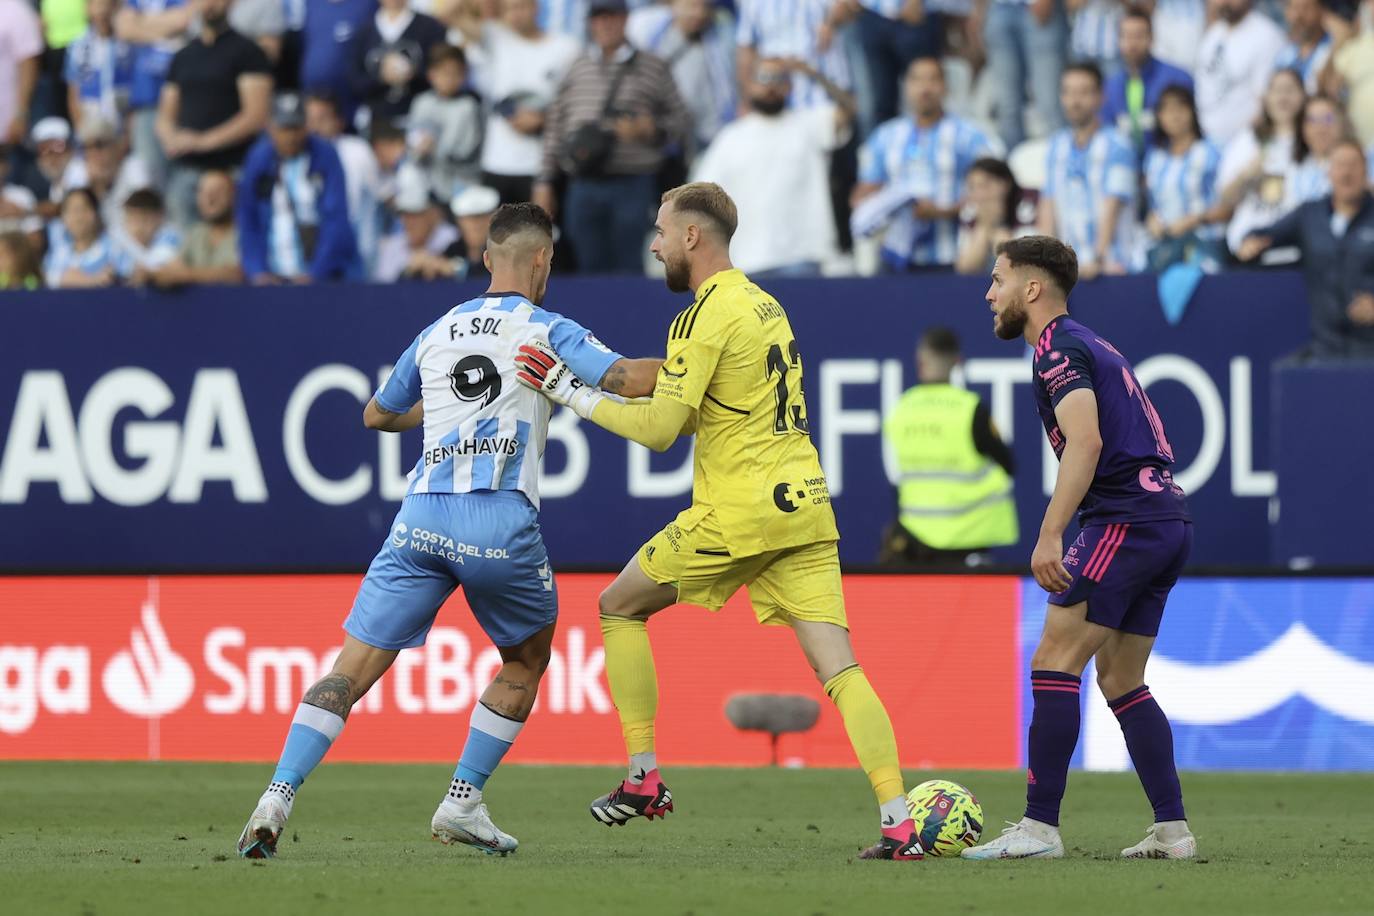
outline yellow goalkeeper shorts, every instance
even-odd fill
[[[759,623],[767,625],[790,625],[793,620],[831,623],[847,628],[837,542],[825,541],[774,550],[739,558],[729,556],[713,512],[698,506],[685,510],[641,547],[636,557],[641,570],[656,583],[677,585],[679,602],[718,611],[741,586],[748,586],[749,597]]]

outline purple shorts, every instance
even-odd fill
[[[1068,590],[1050,595],[1050,605],[1069,606],[1087,601],[1087,621],[1116,630],[1150,637],[1157,636],[1167,598],[1189,556],[1193,535],[1191,523],[1180,520],[1158,522],[1126,523],[1092,526],[1082,529],[1062,560],[1073,581]]]

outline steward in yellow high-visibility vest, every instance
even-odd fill
[[[1011,475],[1014,469],[1012,454],[993,428],[989,410],[975,393],[950,385],[950,374],[961,358],[958,339],[948,328],[934,328],[924,333],[917,351],[918,385],[906,391],[884,420],[883,436],[896,464],[899,518],[885,549],[887,560],[903,559],[915,563],[956,560],[988,548],[1013,544],[1019,539]]]

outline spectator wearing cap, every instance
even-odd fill
[[[40,21],[32,6],[22,0],[0,0],[0,143],[19,144],[26,134],[32,100],[37,86],[44,44]]]
[[[337,152],[328,140],[307,134],[303,104],[299,95],[287,92],[274,99],[270,130],[254,144],[245,161],[238,185],[237,214],[243,269],[250,282],[257,284],[324,282],[360,277],[360,263],[348,210],[346,179]]]
[[[110,286],[118,279],[115,268],[117,256],[115,246],[105,231],[95,197],[88,188],[75,188],[67,192],[62,200],[60,212],[62,231],[57,237],[61,243],[50,245],[44,266],[46,285],[51,288],[89,288]]]
[[[197,207],[199,219],[185,232],[180,249],[170,261],[146,273],[146,281],[161,288],[192,284],[239,284],[243,279],[238,243],[238,234],[234,222],[234,181],[226,171],[209,170],[201,174],[197,190]]]
[[[1238,251],[1238,258],[1249,262],[1271,246],[1296,246],[1301,252],[1312,321],[1312,342],[1303,354],[1317,358],[1343,358],[1374,359],[1374,196],[1370,191],[1365,155],[1357,142],[1344,139],[1332,151],[1330,169],[1331,194],[1306,203],[1273,224],[1249,235]]]
[[[33,190],[11,179],[11,148],[0,143],[0,234],[18,233],[24,236],[30,249],[34,252],[42,252],[45,242],[45,219],[39,212],[39,201]]]
[[[415,169],[403,174],[393,205],[399,217],[402,229],[382,240],[372,279],[385,283],[401,280],[461,280],[466,276],[467,264],[465,248],[458,229],[443,219],[442,213],[423,174]]]
[[[698,149],[705,149],[724,126],[736,116],[739,97],[735,64],[735,22],[727,11],[713,7],[711,0],[672,0],[667,4],[642,7],[631,12],[627,26],[627,34],[631,45],[661,57],[670,66],[679,94],[692,116],[694,141]]]
[[[883,123],[866,141],[860,153],[860,182],[853,194],[855,209],[851,223],[856,236],[883,233],[882,264],[891,273],[953,265],[958,252],[959,215],[966,173],[978,158],[1003,152],[979,127],[945,110],[946,85],[940,59],[918,58],[909,66],[903,85],[908,115]]]
[[[830,154],[849,139],[854,113],[854,98],[823,77],[813,73],[832,93],[832,105],[787,108],[787,100],[792,91],[791,71],[807,67],[803,61],[762,59],[747,91],[753,110],[725,126],[695,164],[692,180],[718,183],[735,200],[741,218],[730,245],[734,264],[758,280],[778,276],[817,276],[823,263],[834,257],[838,249],[828,181]]]
[[[489,275],[483,256],[487,244],[492,217],[501,203],[499,194],[492,188],[478,185],[468,187],[453,198],[450,209],[457,222],[465,250],[467,279]]]
[[[377,0],[331,0],[331,2],[306,2],[301,34],[300,85],[311,90],[330,89],[346,123],[352,123],[358,103],[354,88],[354,69],[360,35],[377,10]]]
[[[313,89],[305,96],[306,127],[308,132],[333,144],[344,171],[348,197],[348,209],[365,276],[371,276],[372,264],[376,256],[381,227],[380,222],[381,179],[378,162],[372,146],[363,138],[344,132],[344,122],[336,100],[329,89]],[[404,151],[404,140],[399,144]]]
[[[1152,54],[1153,24],[1150,14],[1138,7],[1131,7],[1123,15],[1119,26],[1118,43],[1121,67],[1105,80],[1100,118],[1103,124],[1115,128],[1131,142],[1138,156],[1143,155],[1150,142],[1154,127],[1153,112],[1164,89],[1172,85],[1182,86],[1192,91],[1193,79],[1186,71],[1157,59]]]
[[[411,10],[407,0],[380,0],[376,14],[362,28],[358,39],[353,70],[354,92],[367,108],[371,119],[392,120],[406,116],[414,98],[428,88],[425,65],[430,49],[445,40],[446,29],[433,17]]]
[[[230,29],[226,18],[232,0],[200,0],[202,25],[198,36],[175,54],[159,102],[158,135],[172,164],[166,185],[167,209],[174,222],[183,227],[193,221],[195,190],[201,172],[210,168],[234,168],[243,162],[244,155],[266,124],[271,104],[272,82],[267,58],[255,43]]]
[[[1273,62],[1273,69],[1291,69],[1297,71],[1303,80],[1305,90],[1309,95],[1318,93],[1320,86],[1320,76],[1333,50],[1333,40],[1322,24],[1325,13],[1321,0],[1286,0],[1284,7],[1284,18],[1287,29],[1287,39]]]
[[[480,99],[472,91],[463,89],[468,77],[466,57],[460,48],[442,42],[431,46],[426,74],[431,88],[417,96],[411,106],[407,122],[416,161],[425,170],[434,193],[443,199],[448,199],[463,187],[478,181],[480,148],[482,143],[483,115]]]
[[[472,7],[464,7],[456,23],[464,42],[464,50],[472,66],[474,86],[489,103],[480,160],[482,183],[500,192],[502,203],[530,201],[534,179],[541,167],[542,145],[546,109],[555,97],[563,77],[581,51],[580,41],[561,33],[544,31],[539,25],[537,0],[498,0],[499,18],[487,19],[477,18]]]
[[[192,9],[185,0],[124,0],[123,6],[114,16],[115,35],[134,48],[133,69],[129,94],[130,132],[133,154],[141,160],[156,184],[161,187],[166,181],[167,160],[156,131],[158,107],[162,88],[173,57],[191,34]]]
[[[68,168],[74,157],[70,125],[64,118],[48,117],[40,120],[34,125],[30,133],[30,146],[34,154],[34,166],[22,176],[22,182],[33,191],[39,201],[38,208],[40,215],[47,219],[55,217],[67,189],[65,182]]]
[[[131,193],[124,204],[121,230],[111,235],[116,247],[115,270],[122,282],[141,287],[152,282],[152,274],[175,260],[182,243],[181,233],[166,221],[162,197],[156,190],[145,188]]]
[[[642,271],[645,238],[658,197],[657,174],[664,161],[664,145],[684,142],[690,127],[690,116],[676,90],[668,67],[659,57],[633,49],[626,41],[627,8],[623,0],[591,0],[588,24],[593,46],[572,65],[547,113],[541,174],[534,188],[534,201],[552,214],[555,208],[553,183],[560,171],[569,175],[563,226],[581,271],[606,273]]]
[[[8,145],[0,144],[0,233],[17,232],[36,235],[40,242],[43,229],[43,219],[37,213],[38,199],[30,188],[11,181],[11,158],[12,150]]]
[[[118,227],[121,223],[122,209],[130,194],[137,190],[155,186],[141,160],[134,157],[120,157],[125,145],[115,125],[102,116],[90,115],[78,132],[80,155],[72,159],[65,172],[62,183],[65,188],[90,187],[100,204],[102,219],[108,227]]]
[[[846,91],[852,91],[853,80],[843,43],[835,37],[837,23],[831,18],[836,13],[834,0],[737,0],[736,55],[737,82],[741,87],[749,85],[755,73],[758,60],[762,58],[800,58],[816,71]],[[797,107],[828,106],[832,103],[824,87],[809,78],[799,76],[794,82],[789,104]]]
[[[134,48],[114,35],[114,15],[118,0],[87,0],[86,11],[89,24],[87,30],[67,47],[65,58],[65,77],[67,84],[67,110],[78,133],[85,118],[91,115],[101,117],[115,124],[122,124],[125,117],[133,78]]]

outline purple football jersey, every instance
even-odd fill
[[[1066,443],[1053,410],[1070,391],[1086,387],[1095,393],[1102,449],[1094,478],[1079,510],[1081,526],[1119,523],[1190,519],[1184,491],[1174,482],[1170,470],[1174,457],[1162,422],[1124,355],[1088,328],[1064,315],[1047,325],[1035,349],[1033,385],[1037,408],[1055,455],[1061,457]]]

